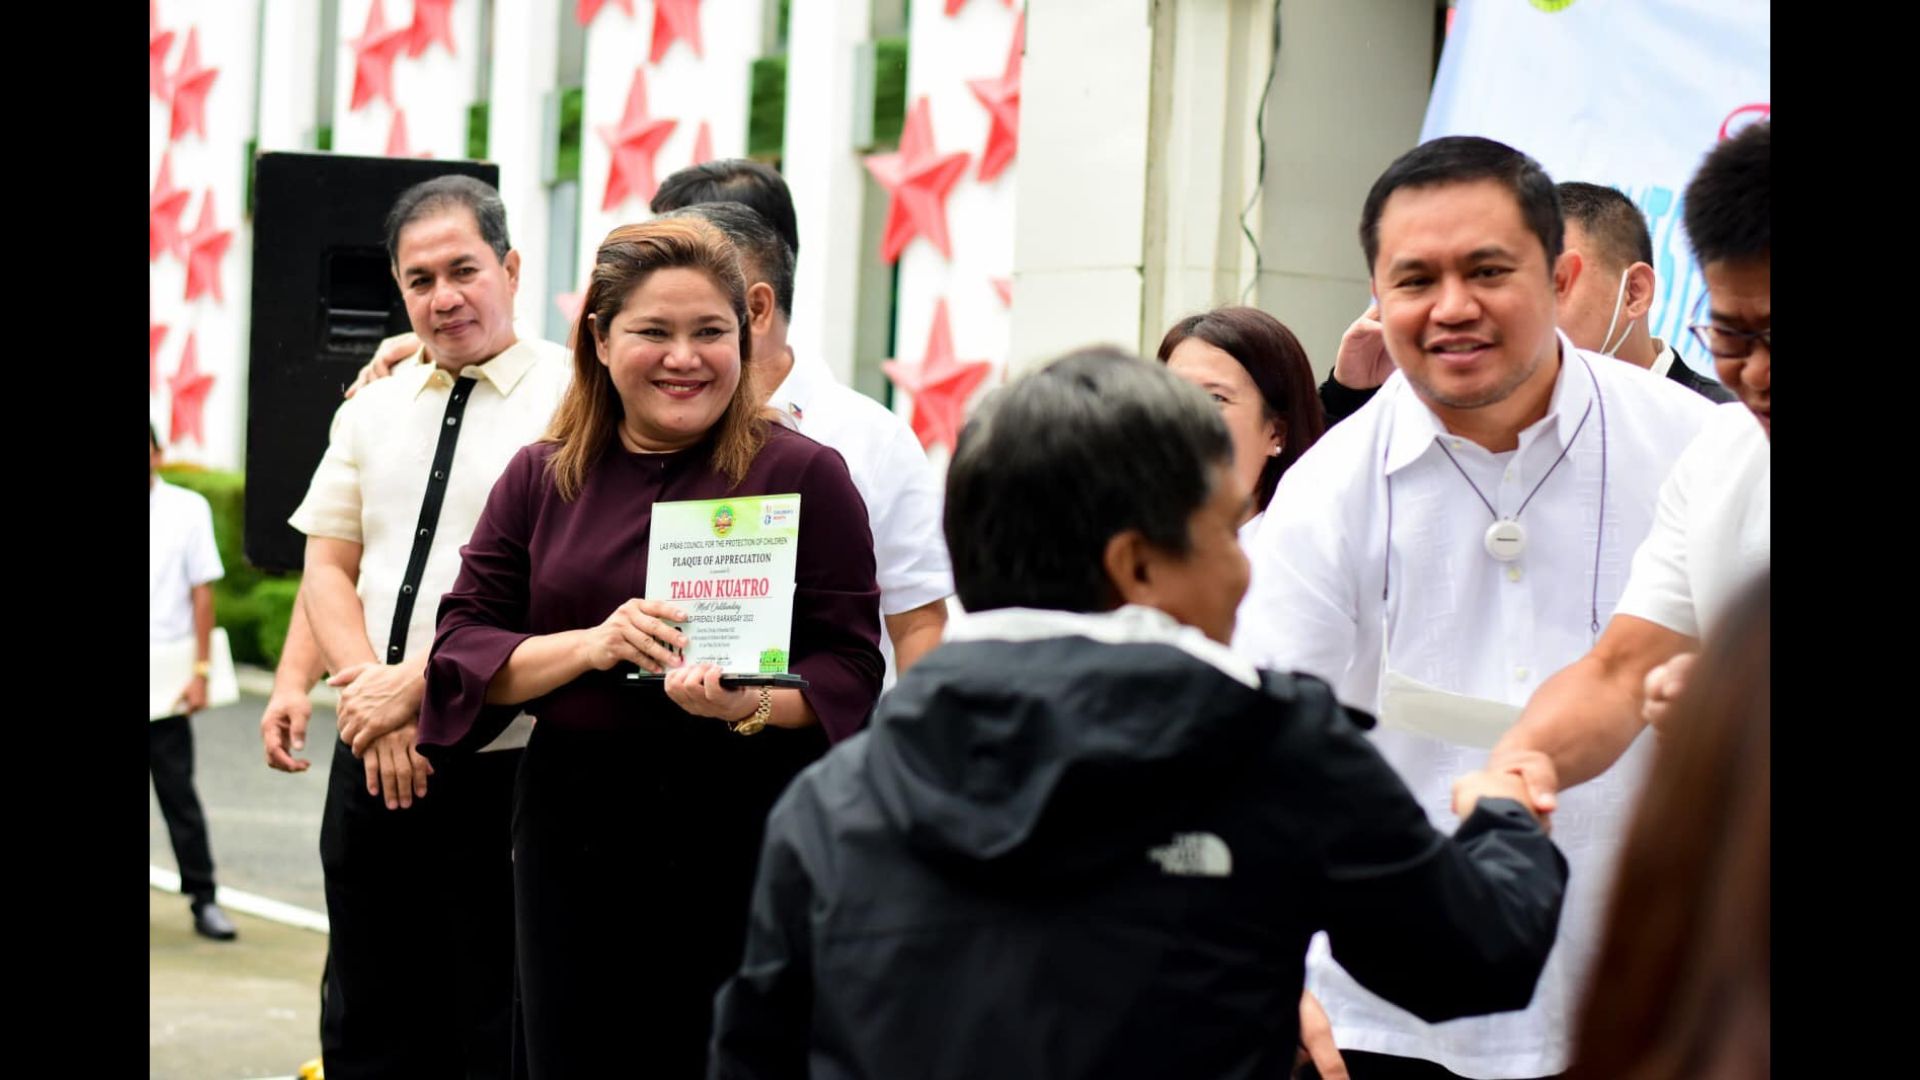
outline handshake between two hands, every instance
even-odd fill
[[[1453,789],[1453,810],[1462,820],[1471,814],[1476,803],[1482,798],[1508,798],[1518,802],[1536,817],[1545,831],[1551,831],[1550,816],[1557,806],[1558,779],[1552,760],[1538,751],[1519,750],[1515,751],[1495,751],[1482,770],[1468,774],[1455,781]]]
[[[1536,750],[1495,748],[1483,769],[1456,780],[1453,790],[1453,809],[1457,817],[1466,818],[1480,798],[1513,798],[1528,808],[1541,823],[1544,830],[1550,828],[1550,816],[1556,808],[1560,779],[1552,758]],[[1651,668],[1643,679],[1640,702],[1640,720],[1659,734],[1664,730],[1675,705],[1687,687],[1698,654],[1684,651]]]

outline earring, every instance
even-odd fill
[[[1277,444],[1270,449],[1269,454],[1270,457],[1276,457],[1280,456],[1284,448],[1284,444]]]

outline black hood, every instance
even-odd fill
[[[1018,878],[1027,885],[1080,879],[1119,859],[1140,860],[1151,843],[1166,841],[1147,825],[1153,808],[1216,786],[1258,758],[1281,714],[1278,701],[1195,652],[1226,652],[1170,622],[1125,609],[1167,640],[1110,642],[1074,633],[1017,640],[951,640],[918,663],[882,701],[870,731],[868,778],[886,819],[917,852],[954,872]],[[1042,623],[1114,618],[1033,613]]]

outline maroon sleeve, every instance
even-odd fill
[[[529,551],[536,506],[546,481],[542,448],[537,444],[519,450],[496,482],[468,544],[462,548],[462,566],[454,585],[440,601],[435,638],[426,671],[427,686],[420,714],[417,742],[430,759],[442,752],[476,750],[493,741],[522,709],[516,706],[486,705],[487,687],[520,643],[533,635],[527,623],[530,562]]]
[[[811,686],[802,692],[832,743],[856,734],[865,724],[880,691],[885,666],[879,651],[879,597],[872,540],[866,508],[839,453],[821,446],[802,474],[799,544],[793,612],[793,671],[805,677]]]

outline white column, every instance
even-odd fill
[[[321,7],[318,0],[272,0],[261,5],[260,62],[258,101],[258,147],[261,152],[313,150],[321,48],[319,41]]]
[[[1023,72],[1020,160],[1015,197],[1014,290],[1009,377],[1036,366],[1070,348],[1103,341],[1136,348],[1141,334],[1142,276],[1153,42],[1152,0],[1105,0],[1097,4],[1035,3],[1028,8],[1026,65]],[[921,344],[903,338],[903,347],[916,348]]]
[[[1434,71],[1436,11],[1433,0],[1288,0],[1281,6],[1282,52],[1268,111],[1264,220],[1257,229],[1263,253],[1258,304],[1290,327],[1307,350],[1318,377],[1331,370],[1341,333],[1369,304],[1369,276],[1357,235],[1361,210],[1372,183],[1392,160],[1417,144]]]
[[[949,17],[940,3],[915,3],[909,12],[910,53],[906,104],[910,112],[923,99],[928,103],[933,146],[939,154],[968,153],[966,169],[944,199],[952,256],[943,255],[926,237],[915,237],[900,254],[893,356],[911,365],[922,361],[939,302],[946,303],[956,360],[992,362],[997,368],[975,393],[976,401],[1004,380],[1012,325],[1007,307],[991,284],[994,278],[1009,277],[1013,270],[1015,192],[1026,169],[1025,156],[1034,144],[1024,128],[1013,162],[991,180],[981,181],[978,174],[990,130],[990,116],[967,86],[968,80],[999,78],[1005,68],[1018,14],[998,4],[975,1]],[[910,416],[909,394],[896,393],[895,410]]]
[[[697,57],[685,40],[676,38],[658,64],[650,61],[655,11],[653,0],[635,0],[631,19],[616,4],[604,4],[588,28],[585,57],[579,249],[580,283],[587,279],[597,247],[614,227],[651,218],[646,199],[637,194],[608,210],[603,210],[611,156],[599,129],[618,125],[626,108],[635,69],[644,67],[649,116],[677,122],[653,159],[656,182],[691,164],[702,121],[710,126],[712,151],[716,159],[744,154],[752,61],[761,54],[766,6],[764,0],[705,0],[699,7],[703,54]]]
[[[1240,225],[1243,211],[1253,236],[1260,235],[1261,206],[1248,207],[1258,182],[1256,121],[1261,93],[1271,67],[1273,0],[1189,1],[1161,7],[1157,18],[1155,80],[1147,185],[1146,242],[1139,352],[1151,356],[1166,328],[1183,316],[1224,304],[1253,300],[1253,247]]]
[[[214,378],[202,412],[204,442],[186,439],[166,447],[168,459],[224,469],[240,468],[244,445],[252,238],[245,212],[246,145],[253,133],[260,9],[256,3],[223,3],[218,0],[162,0],[158,7],[160,26],[176,33],[164,65],[170,75],[180,67],[191,31],[201,67],[218,70],[204,100],[205,130],[170,139],[171,109],[149,94],[150,129],[148,183],[152,187],[164,155],[169,163],[171,184],[190,193],[179,223],[182,235],[191,235],[211,199],[214,225],[233,234],[219,270],[222,299],[208,295],[185,300],[186,266],[174,253],[164,253],[150,268],[151,318],[169,328],[157,356],[160,384],[150,395],[150,415],[164,442],[168,440],[172,403],[168,380],[178,371],[189,336],[195,343],[197,370]]]
[[[572,0],[505,0],[494,5],[488,126],[488,158],[500,164],[499,188],[507,208],[510,237],[521,254],[519,287],[515,305],[516,328],[520,337],[540,337],[555,296],[547,281],[549,239],[555,226],[571,231],[575,222],[550,223],[547,191],[542,178],[543,164],[558,133],[547,130],[546,105],[556,85],[558,61],[558,22],[563,2],[572,18]]]
[[[338,43],[334,95],[333,151],[366,156],[385,156],[396,110],[404,111],[409,149],[415,155],[426,152],[441,160],[465,158],[468,108],[474,103],[478,58],[483,44],[480,33],[480,6],[477,0],[456,0],[449,14],[456,52],[450,56],[443,42],[432,43],[420,57],[408,57],[403,48],[391,65],[394,105],[378,97],[356,111],[349,108],[355,81],[357,53],[351,42],[362,37],[374,0],[341,0],[337,27]],[[390,30],[407,28],[413,22],[413,0],[379,0],[384,25]]]
[[[824,359],[842,382],[852,384],[863,262],[861,225],[869,182],[852,142],[856,105],[853,60],[857,46],[869,37],[873,0],[792,0],[789,16],[788,65],[782,170],[794,200],[801,247],[798,260],[790,341],[796,356]]]

